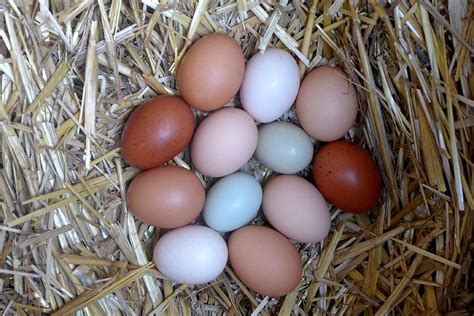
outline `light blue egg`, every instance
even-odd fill
[[[249,223],[257,214],[262,202],[262,189],[259,182],[251,175],[241,172],[237,172],[219,180],[212,186],[207,195],[203,212],[204,221],[210,227],[219,232],[228,232],[236,229]]]
[[[269,124],[265,124],[259,127],[258,145],[255,154],[258,160],[264,165],[276,172],[283,174],[292,174],[301,171],[309,165],[312,159],[314,152],[313,145],[309,136],[299,127],[291,123],[285,122],[274,122]]]

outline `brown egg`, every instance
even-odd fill
[[[205,196],[205,191],[203,185],[195,174],[188,170],[180,167],[172,166],[167,166],[150,169],[142,172],[134,178],[129,187],[126,196],[126,200],[129,208],[138,219],[147,224],[153,225],[159,228],[174,228],[186,225],[198,216],[204,206]]]
[[[331,223],[331,218],[327,203],[319,191],[307,180],[295,175],[281,175],[272,178],[265,186],[263,192],[263,202],[262,206],[265,216],[272,226],[287,237],[297,241],[308,243],[319,242],[328,235]]]
[[[254,225],[250,225],[236,230],[230,237],[228,242],[229,258],[233,270],[242,282],[251,289],[259,293],[267,296],[276,297],[288,294],[296,288],[300,282],[302,271],[302,262],[299,253],[292,243],[283,235],[272,229],[265,227]]]
[[[301,125],[306,132],[318,140],[325,141],[333,141],[343,137],[353,125],[356,119],[358,106],[356,92],[352,84],[344,73],[338,69],[333,67],[323,66],[312,71],[305,77],[300,87],[296,102],[296,110],[298,119]]]
[[[241,85],[243,79],[245,67],[245,62],[243,54],[240,47],[233,38],[223,34],[214,33],[206,36],[196,42],[187,52],[180,64],[177,75],[177,79],[178,87],[182,96],[189,104],[198,109],[204,111],[211,111],[222,107],[236,95]]]
[[[190,107],[180,97],[174,96],[158,96],[146,102],[140,106],[132,113],[125,126],[122,135],[122,157],[130,164],[141,169],[145,169],[159,166],[167,162],[183,150],[191,140],[193,134],[195,123],[194,117]]]
[[[313,164],[313,175],[315,183],[321,194],[325,197],[327,201],[333,204],[337,207],[349,212],[356,213],[366,212],[375,207],[379,199],[382,187],[381,175],[376,163],[372,158],[368,152],[355,143],[339,140],[325,145],[321,148],[315,157]]]

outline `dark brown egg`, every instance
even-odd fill
[[[126,196],[126,200],[129,208],[135,216],[145,223],[161,228],[175,228],[188,224],[199,215],[204,205],[205,199],[205,191],[203,186],[198,177],[192,172],[184,168],[173,166],[166,166],[150,169],[142,172],[134,178],[129,187]]]
[[[341,140],[327,143],[320,149],[315,158],[313,164],[313,175],[315,183],[320,192],[328,202],[343,210],[354,213],[360,213],[368,211],[376,205],[379,199],[382,187],[381,175],[376,163],[372,158],[368,152],[355,143]]]
[[[184,100],[176,96],[157,96],[137,108],[131,115],[126,124],[122,134],[122,156],[129,164],[142,169],[146,169],[159,166],[167,162],[183,150],[191,140],[193,134],[195,123],[194,117],[190,107]]]
[[[240,47],[234,39],[224,34],[219,34],[215,33],[206,36],[196,42],[187,52],[180,64],[177,75],[177,79],[178,87],[183,98],[192,106],[203,111],[212,111],[224,106],[228,102],[236,95],[242,83],[245,67],[245,62],[243,54]]]

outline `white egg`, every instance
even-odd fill
[[[262,162],[267,167],[278,173],[285,174],[292,174],[301,171],[309,165],[313,157],[314,151],[313,145],[310,138],[302,129],[295,125],[287,122],[274,122],[269,124],[265,124],[259,127],[258,145],[255,153],[258,160]]]
[[[209,282],[215,279],[223,270],[227,262],[228,254],[227,246],[224,240],[216,231],[204,226],[192,225],[188,225],[171,231],[167,233],[159,239],[154,249],[154,262],[159,271],[172,280],[179,283],[192,284],[200,284]]]
[[[222,232],[226,232],[234,230],[249,223],[257,214],[262,202],[262,189],[258,181],[251,175],[241,172],[237,172],[221,179],[211,187],[207,195],[203,212],[204,219],[207,225],[217,231]]]
[[[298,93],[300,82],[298,66],[292,56],[287,52],[281,49],[271,48],[262,53],[256,53],[248,62],[246,68],[243,82],[240,91],[241,102],[244,109],[256,120],[263,123],[267,123],[275,120],[289,110],[294,102]]]

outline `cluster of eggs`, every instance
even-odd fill
[[[327,201],[344,210],[356,213],[370,210],[377,202],[381,189],[380,173],[369,153],[356,144],[339,139],[354,125],[357,113],[356,90],[340,70],[326,66],[318,68],[309,73],[301,84],[297,64],[290,54],[281,49],[271,48],[252,57],[246,65],[241,48],[232,38],[221,34],[211,34],[197,41],[184,56],[177,73],[177,83],[181,96],[158,96],[138,107],[128,119],[122,135],[122,156],[129,164],[145,170],[135,177],[129,186],[126,198],[130,210],[144,223],[171,230],[159,239],[154,250],[154,261],[158,269],[173,281],[190,284],[206,283],[216,278],[223,270],[228,260],[236,274],[249,288],[267,296],[281,296],[293,290],[301,278],[303,264],[296,248],[291,240],[307,243],[319,242],[329,234],[331,219]],[[191,142],[191,165],[204,176],[220,178],[207,192],[199,178],[190,170],[176,166],[162,166],[183,150]],[[257,160],[277,174],[262,187],[252,175],[239,171],[255,154]],[[297,117],[301,127],[289,122],[277,121],[296,102]],[[261,208],[272,228],[249,224]],[[313,161],[314,184],[295,174],[306,168]],[[197,127],[191,107],[209,113]],[[311,137],[326,142],[313,159],[314,149]],[[225,106],[240,91],[241,108]],[[206,226],[188,225],[202,213]],[[232,232],[226,243],[222,234]]]

